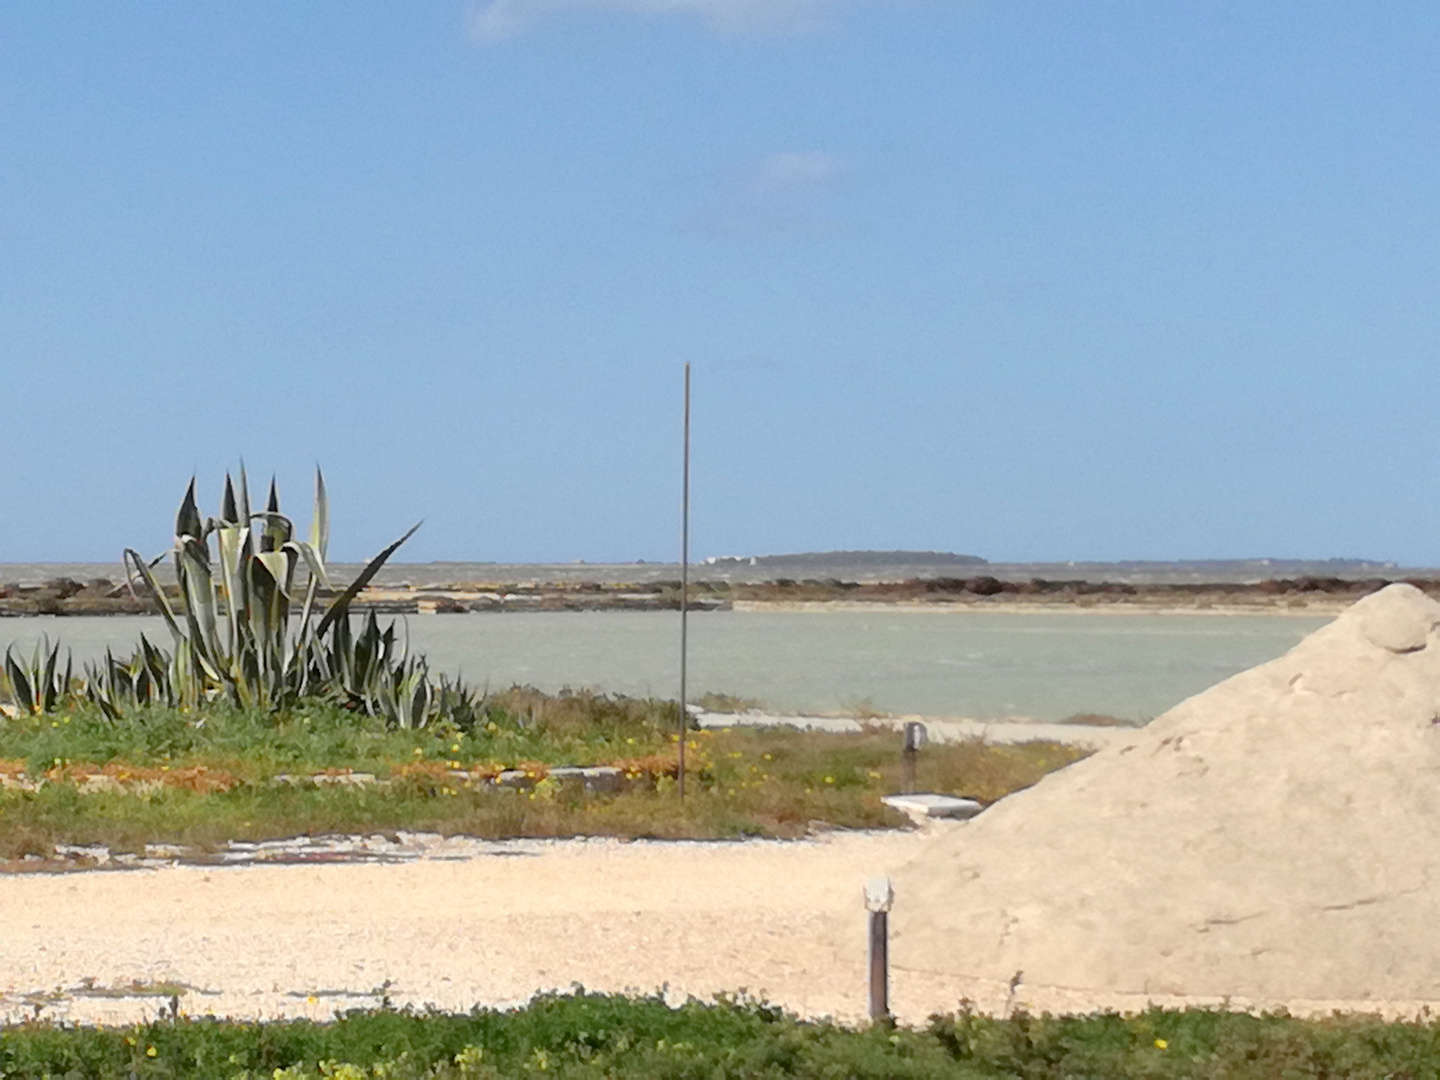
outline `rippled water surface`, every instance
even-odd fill
[[[783,710],[850,710],[865,703],[884,711],[976,717],[1023,716],[1049,720],[1089,711],[1137,720],[1152,718],[1179,701],[1239,671],[1278,656],[1328,619],[1279,616],[955,613],[951,612],[833,611],[825,612],[726,612],[693,614],[690,621],[690,697],[712,690],[747,697]],[[547,689],[591,687],[630,694],[675,695],[678,681],[678,615],[662,612],[430,615],[406,619],[413,647],[425,651],[436,670],[461,672],[472,682],[497,688],[525,682]],[[102,654],[105,647],[128,648],[143,630],[157,643],[169,638],[158,617],[0,619],[0,645],[32,643],[45,633],[70,645],[78,660]]]

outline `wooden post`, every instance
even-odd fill
[[[918,756],[920,748],[928,741],[928,731],[923,723],[911,721],[905,724],[903,737],[902,760],[902,791],[906,794],[913,794],[917,789]]]
[[[691,366],[687,361],[684,368],[682,516],[680,630],[679,729],[677,785],[678,798],[683,800],[685,792],[685,755],[688,723],[687,702],[688,616],[689,514],[690,472],[690,422]]]
[[[865,888],[865,901],[869,916],[869,1015],[873,1021],[884,1022],[890,1019],[888,995],[888,915],[895,895],[889,877],[873,877],[867,880]]]
[[[871,911],[869,915],[869,1014],[872,1020],[882,1020],[889,1017],[888,986],[888,911]]]

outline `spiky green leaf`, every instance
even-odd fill
[[[374,577],[393,553],[416,532],[423,522],[418,522],[401,537],[372,559],[339,597],[329,606],[315,632],[320,635],[339,615],[343,613],[354,598]]]
[[[309,544],[317,556],[322,567],[327,557],[330,527],[329,502],[322,471],[317,464],[316,471],[314,507],[309,536]]]

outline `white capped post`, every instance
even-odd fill
[[[888,1021],[890,1017],[888,998],[888,914],[894,902],[894,890],[890,877],[876,876],[867,879],[864,890],[865,904],[869,913],[869,1013],[873,1021]]]

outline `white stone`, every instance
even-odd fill
[[[917,819],[933,818],[956,819],[967,819],[978,815],[985,807],[975,800],[937,793],[890,794],[882,799],[884,803]]]

